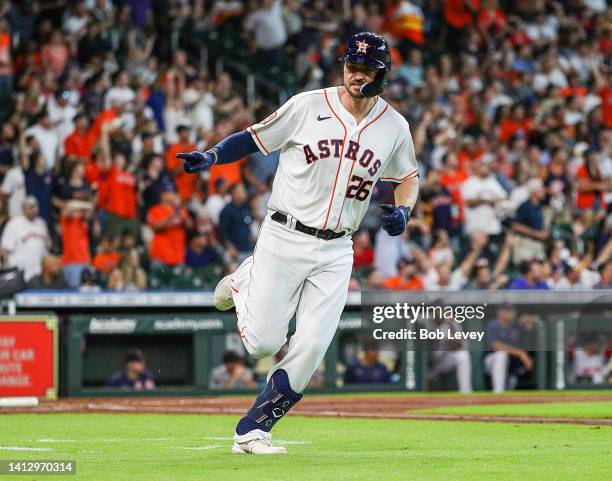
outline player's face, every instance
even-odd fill
[[[361,93],[360,88],[363,84],[372,82],[375,78],[377,71],[376,69],[370,68],[364,65],[345,62],[344,69],[344,85],[349,95],[355,98],[361,98],[365,97]]]

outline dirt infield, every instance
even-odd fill
[[[526,423],[556,423],[598,425],[612,425],[612,419],[557,418],[543,417],[458,415],[444,414],[424,414],[410,411],[427,408],[473,405],[508,404],[590,401],[612,401],[612,393],[597,395],[566,395],[562,396],[510,395],[489,396],[467,395],[430,396],[426,395],[366,396],[361,394],[354,397],[336,396],[315,396],[307,397],[291,411],[294,415],[309,416],[406,419]],[[250,407],[253,399],[246,397],[199,397],[179,398],[173,397],[155,398],[149,397],[131,398],[82,398],[62,399],[55,401],[42,401],[39,406],[30,408],[1,408],[0,413],[81,413],[85,412],[108,413],[152,413],[185,414],[241,414]]]

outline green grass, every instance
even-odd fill
[[[538,403],[515,404],[481,405],[458,406],[422,409],[410,412],[417,413],[440,414],[476,415],[499,416],[518,416],[551,417],[584,418],[612,419],[612,401],[591,401],[589,402],[568,402],[548,403],[536,404]]]
[[[151,414],[60,414],[38,415],[25,414],[0,416],[0,446],[41,447],[52,449],[46,452],[0,451],[1,459],[76,459],[78,476],[55,476],[51,479],[110,481],[255,481],[264,479],[268,481],[353,481],[373,480],[464,481],[539,481],[545,478],[557,481],[609,480],[612,455],[612,428],[603,426],[541,425],[427,421],[332,419],[288,417],[275,428],[275,439],[288,441],[289,455],[262,457],[230,454],[231,436],[237,418],[233,416],[157,415]],[[43,478],[32,476],[11,476],[10,480]]]

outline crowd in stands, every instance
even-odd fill
[[[278,162],[278,154],[255,154],[238,163],[214,167],[202,176],[185,174],[175,153],[208,148],[231,133],[242,130],[271,113],[262,98],[248,104],[237,78],[216,70],[181,45],[185,37],[197,44],[201,32],[230,32],[245,43],[260,73],[296,71],[301,91],[343,84],[337,59],[348,36],[363,30],[382,32],[392,45],[393,70],[383,98],[408,119],[413,135],[421,183],[420,199],[405,235],[390,238],[379,226],[379,204],[393,200],[392,185],[378,183],[360,231],[354,233],[355,263],[351,289],[612,289],[612,11],[603,0],[562,1],[442,0],[335,1],[317,0],[142,0],[0,1],[0,251],[6,267],[19,266],[31,287],[84,289],[209,288],[252,252]]]

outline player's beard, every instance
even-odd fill
[[[361,85],[365,85],[363,84],[362,84],[358,86],[351,85],[351,84],[345,81],[344,85],[347,92],[352,98],[357,99],[364,99],[365,97],[361,92]],[[352,87],[357,87],[359,93],[358,94],[354,94],[352,90]]]

